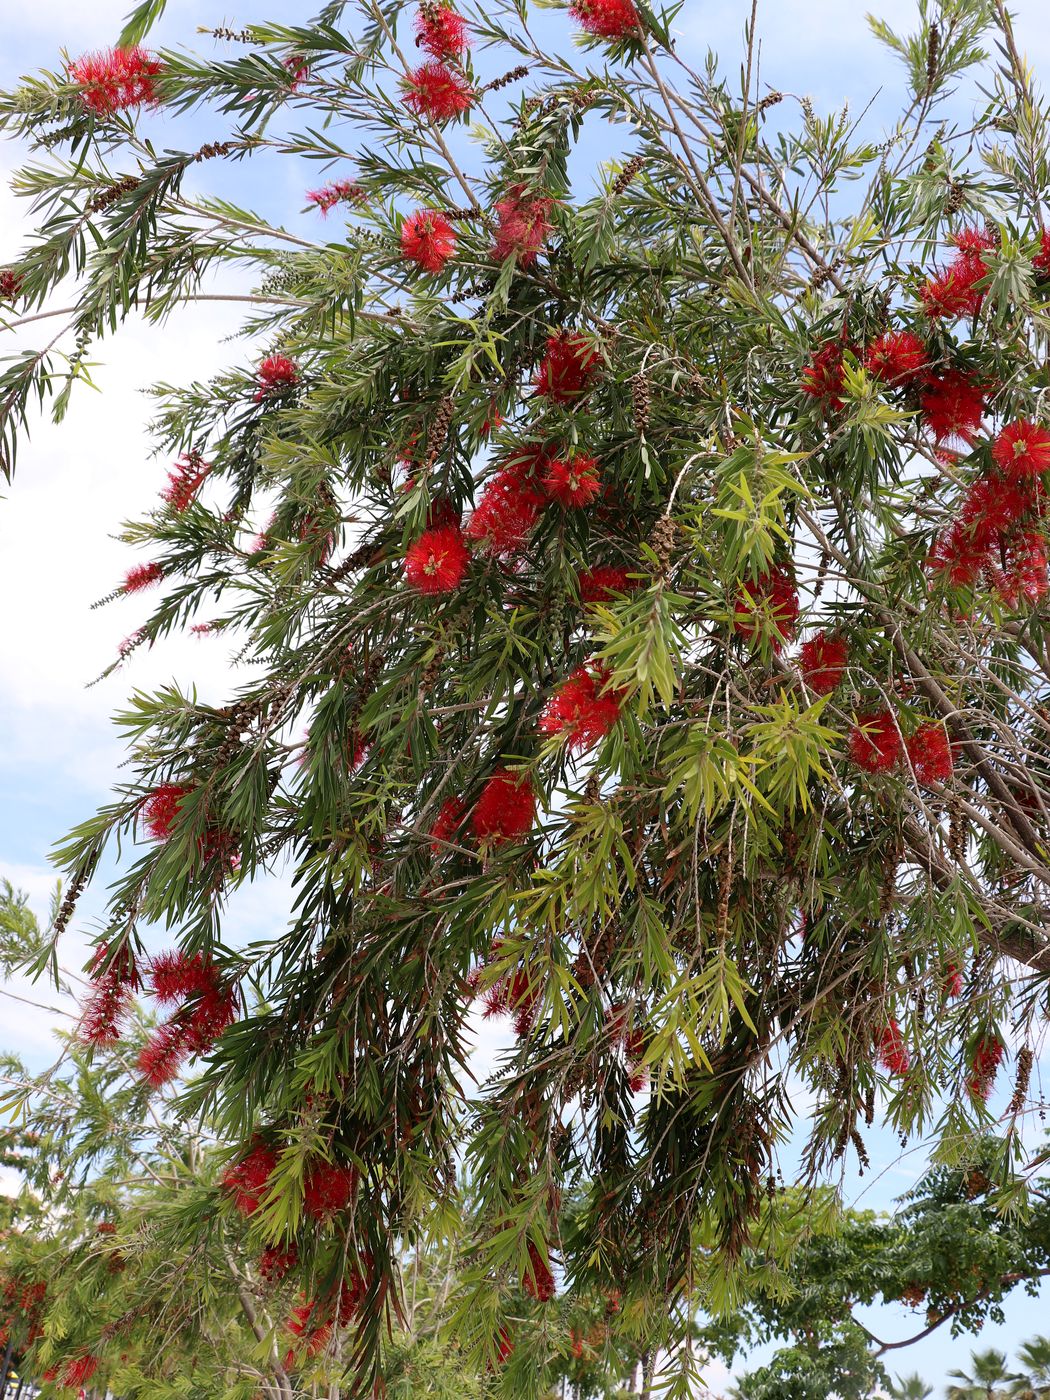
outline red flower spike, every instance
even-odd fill
[[[598,461],[584,454],[579,454],[570,459],[556,459],[551,462],[543,479],[543,484],[549,495],[566,509],[580,508],[593,502],[601,490]]]
[[[1040,251],[1032,257],[1032,264],[1034,269],[1044,276],[1050,274],[1050,230],[1044,230],[1041,234],[1041,242]]]
[[[209,1050],[236,1019],[237,1011],[237,997],[235,984],[220,984],[216,978],[214,984],[207,989],[192,1009],[184,1032],[188,1051],[193,1054],[203,1054]]]
[[[439,273],[454,253],[457,241],[457,236],[451,224],[440,212],[429,210],[419,210],[404,220],[401,232],[401,246],[404,257],[433,275]]]
[[[190,1052],[184,1026],[169,1022],[158,1028],[140,1053],[137,1061],[139,1072],[152,1088],[158,1089],[171,1082],[176,1078]]]
[[[160,841],[169,839],[172,827],[181,805],[182,799],[193,790],[189,787],[171,784],[160,785],[145,801],[141,809],[142,822],[150,838]]]
[[[121,591],[125,594],[130,594],[144,590],[160,582],[163,577],[163,571],[160,565],[153,563],[136,566],[129,570],[121,586]]]
[[[544,197],[526,198],[523,185],[514,185],[504,199],[497,202],[495,206],[498,222],[495,242],[492,252],[493,259],[502,262],[514,255],[521,267],[529,267],[534,263],[551,231],[550,215],[554,204],[552,199]]]
[[[987,548],[999,544],[999,536],[1015,525],[1037,505],[1032,482],[1007,480],[997,475],[978,477],[967,490],[958,519],[978,548]]]
[[[361,203],[366,197],[366,191],[360,184],[348,179],[341,179],[330,183],[317,190],[309,191],[306,196],[307,203],[316,206],[325,217],[338,203]]]
[[[23,283],[22,277],[12,269],[1,269],[0,274],[0,301],[14,301],[20,296]]]
[[[980,309],[984,294],[974,285],[985,275],[985,268],[979,260],[966,256],[959,256],[925,283],[920,292],[926,315],[931,319],[955,320],[976,315]]]
[[[849,348],[837,340],[826,344],[812,355],[810,365],[803,370],[801,387],[806,394],[816,399],[826,406],[840,409],[845,401],[842,396],[845,386],[845,370],[843,360],[844,352]]]
[[[810,691],[817,695],[826,695],[834,691],[841,682],[849,660],[848,645],[842,637],[822,631],[816,633],[803,644],[799,653],[799,668]]]
[[[535,380],[537,395],[559,405],[567,405],[578,401],[592,386],[599,369],[597,351],[586,337],[566,332],[549,336],[546,351]]]
[[[584,751],[594,746],[613,728],[619,719],[625,696],[623,690],[606,690],[608,675],[598,667],[592,671],[582,666],[558,688],[545,707],[539,722],[540,732],[547,735],[561,734],[566,736],[569,747],[575,751]]]
[[[431,850],[435,856],[440,857],[448,854],[445,843],[456,844],[466,812],[466,805],[460,797],[451,797],[444,802],[430,831]]]
[[[992,455],[1004,476],[1014,479],[1028,479],[1038,477],[1050,468],[1050,432],[1026,420],[1020,420],[1005,427],[997,437],[992,449]]]
[[[572,0],[569,9],[570,16],[588,33],[596,37],[607,39],[622,39],[638,33],[640,29],[640,16],[632,0]]]
[[[78,1037],[83,1043],[95,1047],[111,1046],[119,1040],[121,1024],[130,1008],[132,989],[129,983],[114,973],[120,970],[113,969],[94,984],[91,996],[84,1007],[78,1029]]]
[[[257,1143],[241,1161],[227,1169],[221,1180],[221,1187],[232,1195],[235,1208],[247,1218],[257,1211],[268,1189],[271,1176],[277,1165],[277,1153],[264,1143]]]
[[[496,1337],[496,1343],[497,1363],[502,1366],[508,1362],[514,1350],[514,1345],[507,1330],[501,1328]]]
[[[877,1051],[879,1062],[891,1075],[902,1076],[907,1073],[910,1065],[910,1055],[897,1019],[892,1019],[878,1032],[877,1043]]]
[[[959,997],[963,990],[964,982],[962,969],[955,962],[949,962],[945,965],[943,988],[945,997],[953,999]]]
[[[1022,603],[1035,604],[1050,591],[1050,575],[1048,571],[1047,543],[1041,535],[1029,532],[1011,541],[1006,550],[1006,563],[1004,569],[992,564],[988,570],[997,593],[1008,606],[1014,608],[1020,607]]]
[[[954,439],[970,444],[980,430],[985,410],[985,389],[961,370],[948,370],[938,379],[931,382],[922,395],[921,404],[923,418],[939,444]]]
[[[975,1047],[970,1064],[970,1071],[967,1083],[967,1090],[973,1098],[985,1101],[989,1098],[999,1068],[1005,1055],[1005,1047],[997,1038],[983,1037]]]
[[[81,87],[80,97],[85,107],[96,115],[104,117],[143,105],[152,105],[157,101],[155,79],[162,71],[163,66],[158,59],[139,46],[124,49],[117,48],[85,55],[74,61],[69,68],[69,79]]]
[[[294,1242],[287,1248],[271,1245],[262,1250],[258,1263],[259,1275],[265,1283],[279,1284],[298,1263],[298,1250]]]
[[[429,61],[410,75],[406,82],[405,105],[415,114],[433,122],[440,124],[467,111],[473,105],[474,93],[466,79],[437,61]]]
[[[919,337],[908,331],[886,332],[869,345],[864,356],[864,365],[873,378],[894,387],[903,387],[924,376],[929,366],[929,360],[925,344]]]
[[[522,1287],[527,1294],[538,1301],[543,1302],[549,1301],[555,1296],[556,1288],[554,1277],[539,1248],[531,1240],[528,1244],[528,1266],[522,1281]]]
[[[489,778],[479,797],[472,815],[472,826],[475,836],[483,843],[499,844],[520,839],[529,833],[535,822],[537,806],[536,794],[527,774],[518,775],[499,767]]]
[[[906,748],[908,759],[917,781],[923,785],[947,781],[953,770],[951,746],[943,726],[937,722],[921,726],[907,741]]]
[[[158,954],[149,964],[148,977],[151,990],[156,999],[163,1004],[172,1004],[202,995],[215,985],[216,975],[213,965],[206,962],[201,952],[189,956],[179,950]]]
[[[257,370],[259,386],[254,398],[255,402],[261,402],[271,395],[284,392],[296,386],[299,381],[299,369],[296,363],[285,355],[275,354],[264,359]]]
[[[168,483],[162,492],[162,498],[175,511],[180,513],[186,510],[198,494],[209,472],[210,468],[197,453],[189,453],[178,460],[168,476]]]
[[[340,1166],[322,1160],[312,1166],[305,1179],[303,1207],[307,1214],[316,1219],[325,1218],[345,1210],[352,1198],[358,1178],[356,1170],[350,1167]]]
[[[66,1366],[62,1378],[62,1385],[69,1389],[78,1389],[87,1384],[95,1374],[99,1365],[99,1359],[90,1355],[85,1355],[70,1361]]]
[[[432,0],[423,0],[415,20],[416,43],[437,61],[463,56],[471,48],[467,21],[451,7]]]
[[[448,525],[426,530],[407,550],[405,561],[405,576],[408,584],[422,594],[435,595],[452,592],[459,586],[468,571],[469,555],[462,532],[458,525]]]
[[[615,566],[599,566],[593,570],[581,571],[576,575],[581,601],[585,604],[612,602],[616,593],[627,593],[638,586],[637,581],[629,581],[627,569]]]
[[[848,736],[848,749],[850,757],[857,766],[871,773],[884,773],[893,769],[900,759],[903,745],[894,717],[887,708],[876,712],[859,716]]]
[[[528,446],[521,449],[516,457],[512,458],[488,481],[466,527],[467,537],[481,544],[487,552],[498,557],[507,557],[521,551],[547,500],[541,477],[551,460],[549,453],[541,447]]]
[[[768,618],[776,631],[770,638],[773,651],[779,655],[784,645],[794,637],[796,624],[800,611],[798,596],[793,576],[784,566],[778,564],[741,589],[734,608],[733,631],[747,639],[753,638],[759,630],[755,620],[760,617]]]

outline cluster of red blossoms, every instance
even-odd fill
[[[121,586],[121,591],[125,594],[132,594],[146,589],[161,581],[163,577],[163,571],[160,565],[155,563],[136,565],[128,571]]]
[[[640,1027],[630,1028],[626,1007],[615,1005],[609,1008],[606,1019],[606,1025],[615,1046],[622,1049],[631,1093],[639,1093],[648,1083],[648,1071],[643,1062],[647,1041],[646,1032]]]
[[[978,314],[984,297],[977,285],[989,272],[983,255],[998,246],[994,235],[974,229],[967,229],[952,237],[957,253],[950,263],[927,281],[920,293],[927,316],[933,319],[953,320]]]
[[[733,629],[740,636],[751,640],[760,630],[760,619],[767,620],[774,630],[770,639],[773,651],[779,655],[785,644],[793,639],[800,610],[798,595],[793,576],[785,566],[776,565],[742,588],[735,603]]]
[[[799,653],[799,668],[809,690],[818,696],[832,693],[841,682],[849,661],[849,649],[845,639],[821,630],[803,643]]]
[[[22,277],[12,269],[0,269],[0,301],[15,301],[21,293],[23,282]]]
[[[630,580],[628,569],[617,566],[606,565],[578,572],[577,581],[581,601],[585,604],[602,604],[613,600],[616,594],[626,593],[636,586],[636,582]]]
[[[571,17],[588,33],[603,39],[619,39],[639,34],[640,28],[640,16],[632,0],[573,0],[569,8]]]
[[[441,124],[469,110],[474,101],[474,91],[466,78],[439,61],[431,60],[416,69],[405,81],[405,105],[417,115],[437,124]]]
[[[310,1164],[305,1175],[303,1185],[303,1207],[307,1215],[318,1221],[326,1220],[346,1210],[352,1200],[359,1178],[356,1169],[320,1158]],[[278,1163],[276,1149],[258,1140],[243,1159],[229,1168],[221,1179],[222,1188],[232,1197],[234,1206],[240,1214],[249,1217],[257,1211],[271,1187],[272,1178]],[[275,1252],[269,1259],[268,1268],[272,1271],[280,1269],[286,1273],[295,1264],[297,1256],[291,1258],[289,1250]]]
[[[469,31],[466,20],[448,5],[441,3],[437,0],[423,0],[415,19],[416,43],[434,59],[440,61],[464,57],[470,47]]]
[[[439,212],[430,210],[419,210],[404,220],[401,232],[401,246],[404,257],[433,275],[439,273],[454,253],[458,236],[447,218]]]
[[[506,1015],[512,1015],[515,1033],[521,1039],[527,1037],[532,1030],[541,993],[539,988],[531,983],[525,969],[517,968],[507,972],[489,986],[482,996],[485,1019]],[[495,939],[485,961],[471,973],[467,983],[469,990],[476,995],[484,972],[498,961],[502,950],[502,940]]]
[[[498,223],[492,257],[501,262],[514,255],[522,267],[533,265],[552,228],[550,217],[554,201],[546,197],[527,197],[525,187],[519,184],[512,187],[505,198],[497,202],[495,206]]]
[[[1005,1055],[1005,1046],[996,1038],[985,1036],[980,1039],[973,1050],[967,1082],[967,1090],[972,1097],[986,1102],[990,1094],[999,1068]]]
[[[143,105],[153,104],[156,100],[155,80],[163,68],[158,59],[139,46],[124,49],[118,48],[82,56],[69,66],[69,78],[81,88],[80,96],[84,105],[96,115],[107,116]]]
[[[326,216],[338,203],[360,203],[366,196],[366,192],[360,184],[345,178],[330,183],[317,190],[308,191],[306,198],[308,203],[314,205]]]
[[[1050,432],[1022,419],[1003,428],[992,447],[993,468],[976,478],[967,490],[957,517],[939,537],[930,555],[929,566],[954,588],[970,588],[983,576],[1009,607],[1023,602],[1033,603],[1050,590],[1046,541],[1033,527],[1042,510],[1045,493],[1041,477],[1050,467]]]
[[[83,1355],[69,1361],[63,1371],[61,1383],[64,1388],[78,1390],[89,1382],[95,1374],[99,1365],[99,1359],[91,1355]]]
[[[273,354],[264,359],[259,366],[257,374],[259,388],[254,397],[254,402],[261,402],[272,395],[285,392],[299,383],[299,369],[296,363],[288,357],[278,354]]]
[[[42,1308],[47,1292],[46,1281],[27,1282],[15,1274],[0,1273],[0,1347],[6,1347],[16,1326],[23,1326],[28,1323],[26,1345],[32,1346],[42,1334]]]
[[[877,1058],[888,1073],[901,1077],[907,1073],[910,1065],[910,1055],[897,1019],[892,1019],[879,1030],[877,1037]]]
[[[848,737],[848,752],[854,763],[871,774],[891,772],[905,756],[916,780],[923,785],[947,781],[953,770],[952,747],[943,726],[938,723],[921,724],[907,741],[903,740],[896,718],[889,709],[884,708],[857,717]]]
[[[456,523],[429,528],[408,547],[405,560],[405,576],[408,584],[422,594],[435,595],[454,591],[465,577],[469,563],[469,554],[460,525]]]
[[[86,1044],[97,1047],[112,1045],[119,1039],[122,1024],[131,1007],[133,996],[143,985],[133,952],[128,948],[121,949],[110,958],[110,946],[104,942],[96,949],[90,969],[92,978],[90,995],[84,1006],[78,1028],[79,1039]]]
[[[171,838],[175,823],[185,798],[193,792],[193,787],[177,784],[161,784],[144,801],[141,808],[141,820],[147,835],[153,840],[165,842]],[[209,825],[199,842],[199,850],[205,860],[216,858],[228,858],[231,866],[235,868],[238,858],[233,850],[235,843],[233,835],[215,825]]]
[[[562,406],[573,404],[583,397],[592,387],[599,369],[597,349],[585,336],[567,332],[561,332],[550,336],[535,380],[536,394]]]
[[[316,1356],[324,1352],[331,1342],[335,1323],[342,1327],[348,1326],[356,1314],[368,1288],[368,1280],[362,1268],[371,1272],[373,1266],[370,1257],[365,1255],[355,1274],[341,1282],[338,1289],[325,1301],[308,1300],[301,1293],[299,1303],[294,1307],[286,1325],[289,1332],[294,1338],[304,1341],[307,1355]],[[284,1358],[284,1369],[291,1369],[295,1362],[295,1347],[289,1349]]]
[[[564,735],[571,750],[584,751],[591,748],[610,732],[619,719],[626,692],[609,687],[609,673],[600,667],[580,667],[554,693],[543,710],[539,723],[540,731],[547,735]]]
[[[523,1289],[528,1295],[541,1302],[548,1302],[555,1296],[556,1290],[555,1278],[540,1248],[530,1240],[527,1247],[528,1263],[522,1282]]]
[[[168,482],[162,493],[163,500],[175,511],[180,513],[186,510],[196,498],[210,470],[209,466],[198,452],[192,451],[178,459],[168,477]]]
[[[153,994],[161,1005],[178,1005],[175,1013],[154,1032],[138,1059],[139,1070],[151,1087],[158,1088],[174,1080],[186,1058],[208,1052],[236,1018],[237,998],[235,984],[223,980],[216,965],[200,953],[191,955],[178,951],[159,955],[149,966],[149,983]]]

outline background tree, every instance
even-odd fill
[[[540,42],[523,3],[463,7],[331,0],[312,24],[217,31],[230,55],[216,61],[140,48],[163,3],[147,0],[112,53],[82,56],[0,98],[0,122],[39,156],[16,177],[39,232],[1,282],[16,325],[55,321],[0,377],[0,458],[9,474],[32,405],[50,399],[60,417],[93,342],[138,309],[156,322],[234,263],[256,279],[247,331],[265,348],[208,383],[157,387],[156,449],[177,459],[158,509],[124,533],[143,553],[117,591],[159,597],[119,660],[187,625],[230,633],[247,670],[224,706],[170,688],[128,702],[129,764],[110,804],[70,835],[58,854],[71,882],[52,929],[59,938],[111,841],[122,854],[94,961],[82,1038],[99,1048],[114,1039],[140,983],[167,1009],[137,1061],[145,1084],[160,1089],[194,1058],[205,1066],[180,1105],[239,1151],[226,1190],[271,1249],[295,1248],[302,1276],[350,1290],[356,1323],[344,1362],[361,1394],[380,1386],[384,1334],[405,1308],[400,1261],[434,1216],[457,1211],[461,1166],[477,1192],[453,1323],[473,1365],[514,1394],[538,1396],[555,1376],[565,1337],[543,1321],[559,1286],[573,1299],[617,1294],[639,1331],[685,1336],[667,1394],[688,1395],[699,1361],[682,1325],[700,1309],[728,1316],[743,1300],[749,1250],[783,1270],[802,1238],[781,1228],[773,1166],[801,1084],[815,1106],[801,1180],[819,1184],[879,1112],[904,1138],[933,1126],[948,1165],[980,1158],[1003,1211],[1029,1210],[1023,1141],[1035,1023],[1046,1012],[1049,748],[1045,488],[1050,432],[1042,420],[1050,254],[1040,201],[1048,183],[1047,116],[1001,0],[921,0],[914,34],[873,29],[903,60],[901,121],[876,149],[841,116],[759,89],[753,23],[739,89],[685,61],[670,37],[675,14],[625,0],[572,0],[582,57]],[[331,168],[331,182],[303,197],[339,221],[323,242],[184,187],[212,161],[278,162],[291,154]],[[279,864],[290,868],[298,899],[288,930],[265,944],[231,947],[224,912],[234,889]],[[465,1089],[471,1002],[513,1017],[518,1045],[481,1094]],[[158,155],[136,118],[202,107],[215,114],[215,140]],[[1011,1108],[989,1154],[987,1101],[1012,1035],[1019,1049]],[[592,120],[631,134],[622,155],[594,170],[582,137]],[[982,105],[956,118],[953,87],[975,67]],[[155,929],[173,929],[178,947],[159,954]],[[185,1252],[203,1221],[187,1210]]]

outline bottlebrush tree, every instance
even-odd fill
[[[1027,1175],[1017,1127],[1029,1103],[1030,1027],[1046,1010],[1050,761],[1045,374],[1050,249],[1046,115],[1002,0],[922,0],[913,35],[873,28],[903,62],[901,121],[874,147],[840,116],[761,88],[752,32],[739,88],[690,66],[669,12],[631,0],[576,0],[554,18],[577,52],[512,0],[471,7],[332,0],[313,24],[215,31],[229,53],[213,60],[142,48],[163,0],[147,0],[113,51],[74,59],[0,99],[0,121],[41,153],[15,180],[39,232],[2,278],[8,326],[55,318],[0,377],[4,468],[38,399],[62,412],[92,343],[137,310],[158,323],[233,261],[257,275],[246,352],[213,381],[157,388],[156,446],[173,464],[157,509],[125,532],[143,552],[117,591],[141,596],[144,619],[118,661],[188,626],[235,633],[244,678],[222,707],[171,688],[130,702],[128,763],[112,802],[60,848],[70,890],[53,928],[58,938],[111,840],[126,854],[94,963],[85,1036],[108,1041],[147,966],[149,926],[175,930],[173,1010],[141,1066],[150,1085],[198,1064],[183,1111],[210,1113],[242,1164],[216,1194],[224,1211],[243,1205],[261,1246],[341,1260],[356,1305],[344,1350],[363,1394],[379,1383],[384,1320],[403,1308],[397,1258],[427,1208],[451,1203],[460,1166],[477,1185],[474,1233],[456,1326],[460,1344],[511,1393],[538,1394],[555,1344],[541,1321],[551,1292],[606,1291],[642,1329],[674,1308],[730,1309],[742,1288],[744,1250],[767,1247],[778,1142],[805,1128],[804,1181],[834,1173],[878,1112],[904,1137],[931,1129],[957,1157],[995,1129],[1001,1200],[1022,1206]],[[284,160],[314,160],[329,183],[304,190],[308,234],[183,187],[188,172],[221,190],[223,162],[252,161],[269,180]],[[275,867],[292,871],[299,899],[285,933],[244,950],[223,937],[230,893]],[[471,1006],[513,1018],[517,1048],[482,1092],[468,1087]],[[214,116],[214,140],[160,156],[137,123],[200,108]],[[1011,1113],[996,1129],[987,1105],[1008,1044],[1019,1048]],[[595,165],[588,132],[622,137],[616,157]]]

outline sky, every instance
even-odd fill
[[[139,622],[141,603],[131,598],[94,611],[90,604],[111,591],[135,558],[113,537],[122,520],[140,515],[154,503],[168,465],[151,457],[143,390],[153,381],[198,379],[249,353],[244,344],[228,342],[239,324],[239,308],[210,303],[186,307],[159,330],[133,322],[93,352],[98,393],[76,392],[64,424],[35,423],[0,513],[0,875],[27,892],[43,917],[56,877],[47,857],[56,840],[106,799],[124,753],[110,719],[131,688],[150,690],[170,681],[196,686],[203,699],[224,702],[231,680],[227,644],[216,638],[174,639],[133,659],[105,683],[89,685]],[[903,98],[900,69],[868,33],[863,7],[842,0],[759,0],[760,70],[762,85],[812,99],[819,113],[867,111],[866,130],[877,141]],[[111,43],[132,0],[35,0],[22,6],[3,3],[0,88],[39,68],[60,69],[63,48],[72,56]],[[324,179],[309,163],[284,160],[261,176],[250,163],[201,166],[200,186],[253,207],[309,238],[325,236],[319,215],[302,213],[304,191]],[[303,22],[319,7],[319,0],[228,0],[224,10],[210,0],[169,0],[169,12],[155,36],[156,43],[215,52],[215,40],[195,34],[198,25],[240,27],[252,21]],[[48,992],[13,981],[0,996],[0,1048],[16,1049],[37,1069],[56,1056],[53,1026],[73,1011]],[[743,28],[752,0],[688,0],[675,26],[681,52],[696,63],[713,48],[731,77],[738,73]],[[872,1173],[846,1181],[851,1201],[885,1210],[921,1171],[921,1151],[900,1158],[894,1138],[880,1133],[871,1138]],[[231,911],[235,941],[279,931],[289,904],[288,881],[278,878],[238,893]],[[6,186],[23,153],[10,141],[0,144],[0,267],[15,253],[26,228],[21,207]],[[1012,1298],[1004,1327],[989,1326],[973,1343],[1011,1349],[1041,1328],[1050,1289],[1038,1299]],[[1050,73],[1050,34],[1044,0],[1015,0],[1019,43],[1039,73]],[[971,1340],[953,1342],[943,1330],[897,1359],[936,1382],[964,1357]],[[149,121],[157,143],[187,149],[222,136],[221,122],[197,115],[173,127],[154,115]],[[80,969],[104,892],[89,892],[63,946],[62,961],[71,970]],[[900,1338],[920,1329],[921,1319],[900,1309],[882,1309],[875,1331]],[[914,28],[914,0],[872,4],[892,26]],[[0,336],[0,356],[41,342],[46,324]],[[565,12],[539,11],[535,21],[542,32],[568,44],[570,26]],[[589,158],[620,154],[623,128],[596,132]],[[478,1064],[492,1063],[503,1032],[485,1026],[479,1043]],[[717,1392],[726,1374],[716,1366],[708,1378]]]

